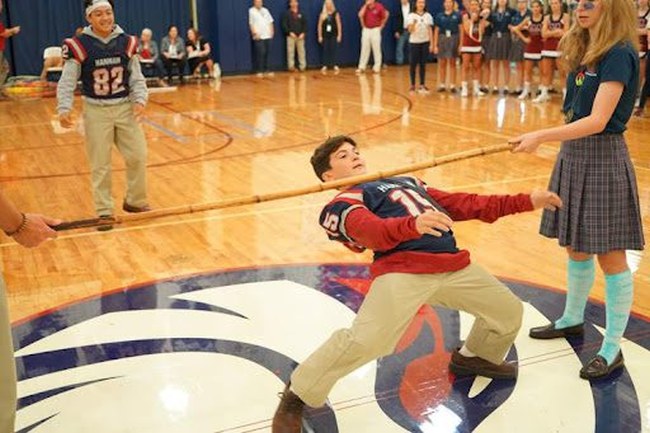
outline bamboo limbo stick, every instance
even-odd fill
[[[76,220],[63,223],[52,228],[59,231],[105,226],[153,219],[177,215],[182,215],[272,201],[341,188],[429,168],[486,155],[509,151],[513,148],[511,144],[501,144],[492,146],[477,148],[410,165],[363,175],[345,178],[335,181],[323,183],[291,190],[226,199],[208,203],[181,206],[159,209],[147,212],[117,216],[111,220],[102,220],[98,218]]]

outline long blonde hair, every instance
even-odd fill
[[[329,14],[326,7],[328,2],[329,1],[331,2],[333,8],[332,13],[336,12],[336,6],[333,0],[325,0],[323,3],[322,11],[321,14],[321,18],[323,19],[327,18],[327,17]]]
[[[629,43],[638,51],[637,18],[637,13],[633,2],[628,0],[600,0],[603,10],[594,30],[595,37],[592,41],[589,30],[581,28],[576,18],[570,29],[562,38],[558,48],[562,53],[562,65],[569,71],[576,70],[580,65],[595,66],[612,47],[620,43]]]

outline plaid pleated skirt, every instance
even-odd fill
[[[510,51],[511,43],[511,37],[509,32],[505,33],[498,33],[493,33],[487,46],[486,58],[492,60],[508,60]]]
[[[513,36],[510,48],[509,56],[509,60],[513,62],[519,62],[523,61],[524,57],[524,53],[526,45],[524,41],[517,37]]]
[[[488,50],[490,43],[492,37],[491,34],[486,34],[488,35],[483,35],[483,37],[481,41],[481,45],[483,56],[483,60],[490,60],[489,54],[489,50]]]
[[[443,59],[450,59],[457,58],[458,56],[459,35],[458,34],[447,37],[445,34],[440,34],[438,42],[438,53],[437,57]]]
[[[557,238],[561,246],[570,246],[574,251],[592,254],[600,254],[618,250],[641,250],[645,247],[635,171],[630,159],[626,142],[622,134],[600,134],[580,139],[563,142],[550,181],[549,190],[557,193],[563,201],[563,207],[555,212],[545,210],[541,222],[540,233],[546,237]]]

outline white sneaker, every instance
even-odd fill
[[[334,68],[333,69],[335,74],[337,74],[341,71],[340,70],[338,66],[334,66]]]
[[[477,88],[475,88],[473,92],[473,96],[481,97],[487,95],[484,92]]]
[[[528,92],[524,90],[524,91],[521,92],[521,93],[518,97],[519,100],[525,100],[528,96]]]
[[[547,94],[542,93],[537,96],[537,97],[533,99],[533,103],[545,103],[549,101],[550,101],[550,96]]]
[[[360,75],[366,71],[361,69],[356,69],[356,72],[355,70],[356,75]]]
[[[461,93],[460,92],[461,97],[466,98],[469,96],[468,93],[468,89],[466,88],[462,88]]]
[[[321,71],[322,74],[326,74],[327,72],[327,67],[325,66],[323,66],[320,71]]]
[[[274,77],[275,73],[274,75],[274,72],[267,72],[266,75],[266,77]]]
[[[422,85],[418,88],[418,93],[421,94],[426,95],[430,94],[430,92],[428,88],[426,86]]]
[[[262,78],[264,75],[263,73],[259,72],[260,73],[256,73],[256,75],[258,78]]]

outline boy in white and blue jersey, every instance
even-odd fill
[[[84,123],[87,151],[91,168],[91,177],[95,208],[98,215],[107,219],[112,218],[114,205],[111,193],[111,150],[114,143],[125,159],[127,176],[127,189],[122,208],[128,212],[141,212],[149,210],[146,193],[146,168],[147,146],[143,132],[138,122],[144,111],[148,95],[145,82],[136,53],[138,45],[137,38],[126,34],[114,21],[113,0],[84,0],[84,6],[89,24],[78,37],[66,39],[63,45],[64,69],[57,88],[58,110],[61,125],[68,128],[72,126],[72,108],[77,81],[81,80],[84,99]]]

